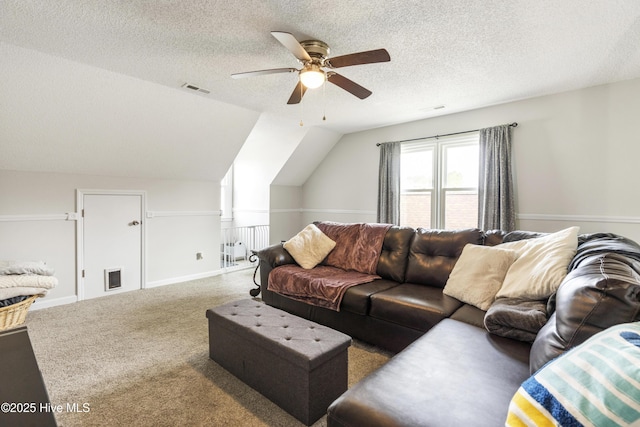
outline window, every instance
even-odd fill
[[[401,171],[400,224],[404,226],[429,228],[454,229],[477,227],[478,203],[478,167],[479,161],[478,132],[446,137],[441,137],[435,140],[426,140],[403,144],[401,150]]]

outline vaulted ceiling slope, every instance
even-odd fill
[[[259,118],[258,112],[218,101],[199,97],[147,81],[0,42],[0,128],[0,170],[12,170],[113,176],[218,181],[222,178]]]
[[[205,0],[153,1],[1,0],[0,5],[0,40],[173,88],[190,83],[210,91],[206,98],[290,119],[296,126],[302,117],[306,126],[321,126],[341,134],[541,95],[640,77],[640,3],[636,0],[510,0],[453,0],[445,1],[377,0],[337,1],[258,0],[220,1]],[[374,92],[370,97],[362,101],[333,85],[306,95],[302,106],[285,105],[298,77],[293,73],[232,80],[230,74],[259,69],[299,66],[295,59],[269,32],[275,30],[290,32],[299,40],[319,39],[329,44],[332,56],[386,47],[392,62],[341,68],[341,73]]]

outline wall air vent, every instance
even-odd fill
[[[109,291],[122,288],[122,268],[116,267],[116,268],[104,269],[105,281],[105,291]]]
[[[192,84],[186,83],[182,85],[182,87],[193,91],[205,94],[209,94],[211,92],[208,90],[194,85]]]

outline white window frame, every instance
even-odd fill
[[[414,192],[431,192],[431,228],[436,229],[445,229],[447,225],[445,223],[446,214],[445,210],[447,193],[474,192],[478,195],[478,187],[444,187],[445,180],[446,153],[448,148],[478,145],[479,136],[479,132],[471,132],[463,134],[455,135],[426,140],[417,141],[403,144],[401,148],[402,155],[413,152],[433,150],[432,179],[433,188],[417,189],[402,189],[402,194]]]

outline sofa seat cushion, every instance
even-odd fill
[[[351,287],[344,294],[340,308],[341,311],[348,311],[356,314],[367,315],[370,309],[370,297],[376,293],[387,290],[400,284],[390,280],[379,279],[372,282]]]
[[[443,319],[449,316],[463,304],[457,299],[444,295],[441,288],[408,283],[404,283],[387,290],[371,295],[371,304],[370,315],[376,318],[418,330],[426,331]]]
[[[379,369],[357,384],[332,403],[328,410],[327,425],[331,427],[364,425],[369,426],[497,426],[504,425],[512,396],[529,374],[528,362],[529,344],[491,335],[483,329],[451,319],[445,319]]]
[[[464,304],[453,313],[450,318],[470,324],[476,326],[480,328],[485,328],[484,323],[484,319],[486,312],[474,306],[468,304]]]

